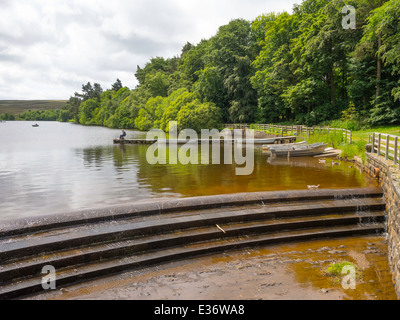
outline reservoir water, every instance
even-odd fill
[[[0,122],[0,220],[6,220],[60,213],[84,209],[101,208],[163,199],[257,191],[294,190],[308,189],[308,185],[319,185],[321,189],[339,188],[377,187],[377,183],[362,173],[347,161],[334,166],[329,158],[324,164],[315,158],[270,159],[259,145],[254,148],[254,172],[250,175],[236,176],[237,164],[163,165],[150,165],[145,156],[150,145],[113,145],[113,139],[118,137],[122,131],[100,127],[87,127],[69,123],[47,122],[38,122],[39,127],[32,127],[33,122]],[[61,299],[116,299],[170,298],[201,299],[371,299],[396,299],[388,263],[386,238],[380,234],[366,237],[353,237],[337,240],[326,240],[253,249],[201,258],[183,263],[142,269],[140,273],[121,275],[97,283],[89,282],[86,287],[53,292]],[[327,277],[324,272],[330,263],[345,260],[354,261],[362,270],[362,278],[357,279],[357,290],[343,291],[339,283]],[[128,139],[145,138],[147,134],[128,130]]]
[[[255,147],[254,170],[251,175],[243,176],[236,175],[236,164],[163,165],[150,165],[145,157],[149,145],[113,145],[113,139],[119,137],[121,131],[102,127],[87,127],[69,123],[49,122],[38,122],[39,127],[32,127],[33,122],[0,122],[0,219],[4,220],[66,212],[84,209],[114,206],[163,199],[243,192],[306,189],[308,185],[320,185],[320,188],[350,188],[376,186],[375,182],[361,173],[347,161],[335,166],[330,160],[321,164],[317,158],[286,159],[270,160],[267,154],[263,152],[261,146]],[[128,130],[128,139],[145,138],[147,134]]]

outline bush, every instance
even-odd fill
[[[181,108],[178,114],[177,118],[178,126],[179,130],[192,129],[199,133],[200,133],[202,129],[213,129],[218,127],[220,122],[221,117],[221,113],[219,108],[213,103],[202,103],[197,100],[195,100]]]
[[[314,134],[310,134],[310,136],[308,139],[308,143],[312,144],[315,143],[322,142],[326,143],[335,148],[344,143],[344,136],[342,132],[340,131],[333,131],[328,134],[326,131],[322,132],[320,132],[316,131]]]
[[[340,146],[339,149],[342,150],[342,155],[341,155],[343,158],[352,159],[356,156],[357,156],[363,159],[364,162],[365,158],[365,151],[366,151],[365,147],[367,143],[363,141],[359,141],[349,144]]]

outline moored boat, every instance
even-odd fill
[[[316,143],[311,145],[305,144],[297,144],[287,145],[273,146],[265,148],[264,150],[269,151],[272,156],[277,157],[306,157],[318,155],[323,154],[328,144],[324,143]]]

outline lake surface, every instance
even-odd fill
[[[59,213],[91,208],[107,207],[151,200],[243,192],[282,190],[307,189],[307,185],[320,185],[320,188],[350,188],[376,186],[375,182],[361,173],[349,163],[344,162],[334,167],[329,159],[324,165],[314,158],[269,161],[268,155],[262,151],[261,147],[255,147],[255,165],[253,173],[247,176],[236,176],[236,168],[243,166],[225,164],[173,165],[150,165],[145,157],[149,145],[113,145],[113,139],[119,137],[121,131],[100,127],[87,127],[68,123],[48,122],[38,122],[39,128],[32,127],[33,122],[0,122],[0,216],[2,220]],[[145,138],[145,133],[128,131],[128,139]]]

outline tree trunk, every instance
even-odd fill
[[[381,84],[382,66],[380,48],[381,50],[382,43],[382,39],[381,32],[379,32],[378,37],[378,47],[377,66],[377,79],[376,94],[376,98],[379,98],[380,94]]]
[[[330,73],[330,80],[331,96],[331,100],[332,104],[335,104],[336,102],[336,92],[334,78],[334,73],[332,68],[332,71]]]

